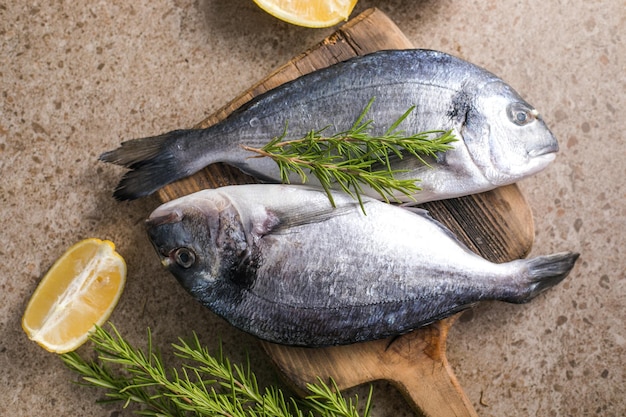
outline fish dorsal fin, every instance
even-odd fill
[[[408,205],[401,205],[400,207],[428,220],[435,225],[444,233],[450,238],[455,241],[459,245],[467,250],[468,252],[473,253],[467,246],[467,245],[460,240],[455,234],[442,223],[437,220],[431,216],[429,211],[425,209],[419,207]]]

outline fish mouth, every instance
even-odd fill
[[[159,258],[161,264],[164,268],[168,269],[172,263],[170,256],[170,254],[159,244],[162,240],[164,230],[160,227],[181,222],[184,216],[180,210],[163,210],[159,211],[158,208],[145,222],[146,229],[150,239],[149,239]],[[171,228],[167,227],[168,231]]]
[[[541,157],[545,157],[550,156],[554,157],[557,152],[559,151],[559,147],[557,142],[555,141],[554,143],[547,146],[545,146],[541,148],[531,150],[528,152],[528,156],[532,158]]]
[[[169,268],[173,261],[172,262],[171,258],[159,254],[161,264],[164,269],[169,269]]]
[[[174,262],[171,257],[170,255],[171,253],[167,251],[163,248],[159,246],[156,242],[152,241],[152,244],[158,257],[162,267],[166,269],[170,269],[169,268]]]

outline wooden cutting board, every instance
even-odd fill
[[[416,410],[430,417],[465,417],[477,415],[458,382],[446,358],[446,344],[447,334],[456,317],[452,317],[399,337],[344,346],[313,349],[283,346],[260,341],[263,347],[280,371],[297,392],[305,393],[307,383],[316,381],[318,377],[327,380],[332,377],[341,390],[371,381],[384,379],[394,383]],[[531,212],[516,184],[478,195],[424,204],[434,217],[443,223],[474,251],[493,262],[503,262],[526,256],[532,246],[534,229]],[[401,49],[414,47],[386,15],[375,8],[366,10],[316,46],[296,57],[211,116],[196,126],[200,128],[207,127],[227,117],[230,113],[255,96],[301,75],[349,58],[383,49]],[[195,175],[164,187],[158,193],[159,199],[164,202],[203,189],[233,184],[254,183],[254,179],[227,165],[215,163]]]

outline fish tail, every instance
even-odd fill
[[[517,296],[507,300],[514,303],[526,303],[544,291],[554,286],[562,281],[572,270],[579,255],[578,253],[568,252],[567,252],[534,258],[526,261],[527,270],[525,284],[525,289],[517,294]]]
[[[176,130],[171,132],[157,136],[130,140],[122,143],[118,148],[101,154],[98,160],[126,167],[130,169],[122,178],[114,192],[114,197],[118,200],[132,200],[152,194],[163,186],[192,174],[187,165],[176,156],[181,154],[177,149],[181,148],[181,144],[188,143],[188,139],[195,139],[199,130]]]

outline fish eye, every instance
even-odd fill
[[[194,265],[196,260],[196,256],[194,252],[187,248],[182,247],[175,250],[174,255],[174,259],[177,264],[181,267],[187,269]]]
[[[507,109],[507,114],[510,121],[515,124],[519,126],[523,126],[528,124],[535,120],[536,116],[536,112],[521,103],[514,103],[509,105]]]

